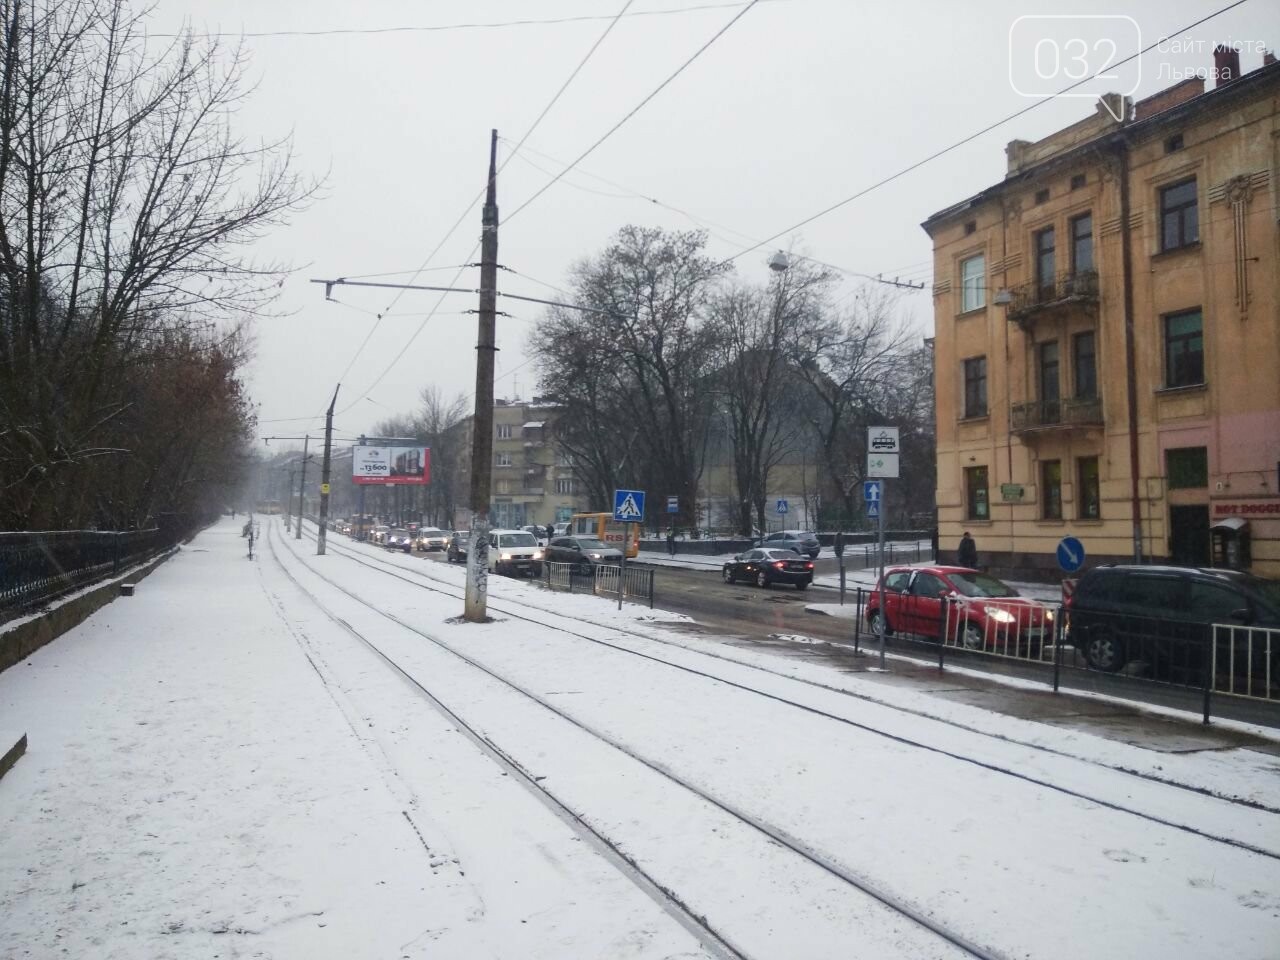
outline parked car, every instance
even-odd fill
[[[542,525],[532,524],[523,527],[522,529],[532,534],[541,546],[545,546],[548,543],[546,531],[546,527]]]
[[[553,525],[554,537],[560,537],[569,536],[571,533],[570,529],[571,525],[569,522],[558,522]]]
[[[383,546],[388,549],[402,550],[407,553],[412,551],[414,540],[412,534],[405,528],[393,528],[388,530],[382,542]]]
[[[1066,604],[1069,639],[1091,667],[1112,673],[1135,661],[1143,661],[1154,679],[1199,683],[1213,637],[1213,624],[1280,629],[1280,583],[1241,572],[1218,569],[1136,565],[1102,565],[1088,570],[1080,578]],[[1250,674],[1265,679],[1268,667],[1266,646],[1255,641],[1251,650],[1248,630],[1230,631],[1226,652],[1219,652],[1218,672],[1234,669],[1242,676]],[[1273,641],[1270,650],[1272,682],[1280,681],[1280,645]]]
[[[953,605],[947,615],[947,636],[963,647],[974,650],[1024,648],[1051,640],[1055,614],[1050,606],[1020,596],[1016,589],[991,575],[970,568],[947,566],[891,568],[884,573],[884,623],[886,635],[898,631],[926,636],[940,641],[943,636],[944,601]],[[866,603],[866,617],[870,630],[878,633],[881,618],[879,582]]]
[[[817,558],[821,550],[820,542],[814,533],[795,530],[787,530],[770,533],[757,540],[754,546],[762,548],[772,548],[790,550],[802,555],[806,555],[813,559]]]
[[[792,584],[799,590],[804,590],[813,582],[814,562],[794,550],[777,548],[754,548],[736,556],[733,560],[724,564],[722,574],[725,583],[733,583],[738,580],[750,580],[760,587],[767,588],[776,583]]]
[[[596,565],[619,565],[622,561],[622,554],[619,549],[609,546],[596,538],[585,536],[553,538],[548,544],[544,553],[547,562],[571,563],[579,573],[591,573]]]
[[[449,546],[450,534],[443,530],[433,527],[423,527],[416,532],[415,543],[417,549],[424,552],[440,550],[444,550]]]
[[[543,551],[532,534],[524,530],[498,529],[490,532],[488,558],[488,567],[491,572],[508,575],[535,576],[540,575]]]
[[[370,533],[369,539],[373,544],[385,545],[387,537],[391,528],[389,526],[380,524],[372,527]]]
[[[470,535],[469,531],[452,531],[449,537],[446,553],[446,561],[451,562],[465,562],[468,554],[468,547]]]

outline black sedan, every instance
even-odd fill
[[[448,562],[466,562],[470,535],[469,531],[453,531],[450,535],[446,549],[446,558]]]
[[[618,565],[622,560],[622,552],[616,548],[611,547],[595,538],[586,536],[552,538],[544,552],[544,559],[549,562],[571,563],[579,573],[590,573],[597,564]]]
[[[388,532],[382,546],[388,549],[401,550],[407,553],[411,552],[413,544],[413,536],[407,529],[401,528],[393,528]]]
[[[733,583],[738,580],[748,580],[765,589],[775,583],[793,584],[798,590],[805,590],[812,582],[814,571],[814,562],[791,550],[772,548],[755,548],[738,555],[731,561],[724,564],[722,575],[725,583]]]

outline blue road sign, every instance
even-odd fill
[[[669,496],[667,499],[667,514],[675,514],[679,512],[679,498],[676,496]]]
[[[787,499],[778,499],[776,502],[776,512],[780,515],[784,515],[788,513],[789,509],[789,505]]]
[[[864,499],[868,504],[880,502],[882,491],[882,482],[879,480],[865,480],[863,484]]]
[[[1066,536],[1059,542],[1056,552],[1059,565],[1064,572],[1073,573],[1081,569],[1085,562],[1085,550],[1080,540],[1071,536]]]
[[[642,522],[644,517],[645,491],[619,489],[614,491],[614,501],[613,520],[621,522]]]
[[[877,500],[866,500],[865,507],[866,517],[869,519],[878,519],[880,515],[880,502]]]

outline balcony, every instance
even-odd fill
[[[1097,271],[1089,270],[1060,274],[1048,282],[1033,281],[1011,288],[1009,292],[1011,297],[1007,311],[1007,318],[1025,328],[1032,321],[1038,317],[1080,307],[1096,309],[1099,297],[1099,287]]]
[[[1101,398],[1074,398],[1057,401],[1032,401],[1011,405],[1011,433],[1022,434],[1081,429],[1100,426],[1104,423]]]

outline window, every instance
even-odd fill
[[[1094,270],[1092,219],[1091,214],[1087,213],[1076,217],[1070,221],[1071,245],[1071,268],[1074,275]]]
[[[511,439],[513,435],[513,425],[509,424],[498,424],[496,427],[496,435],[497,439]]]
[[[1037,205],[1042,204],[1048,201],[1050,194],[1049,188],[1044,188],[1036,191],[1034,201]]]
[[[573,495],[575,492],[575,482],[573,477],[567,478],[558,478],[556,481],[556,493],[562,495]]]
[[[555,462],[557,466],[566,467],[573,466],[575,462],[573,455],[562,450],[556,450]]]
[[[988,412],[987,407],[986,357],[977,357],[964,360],[964,414],[966,418],[986,416]]]
[[[1182,149],[1184,145],[1184,139],[1183,134],[1176,134],[1166,139],[1164,146],[1166,154],[1175,152]]]
[[[1041,461],[1042,511],[1042,519],[1051,520],[1062,520],[1062,482],[1061,461],[1057,460]]]
[[[1165,613],[1182,609],[1182,595],[1185,590],[1185,585],[1181,580],[1170,577],[1159,577],[1140,574],[1132,574],[1126,577],[1118,598],[1120,603],[1141,608],[1135,612],[1154,611]]]
[[[1070,182],[1070,188],[1072,191],[1085,187],[1087,180],[1086,174],[1081,173],[1072,176]]]
[[[1192,179],[1160,189],[1161,252],[1177,249],[1198,243],[1198,214],[1196,180]]]
[[[499,467],[508,467],[512,466],[512,454],[508,452],[500,452],[496,454],[495,464]]]
[[[962,293],[961,312],[967,312],[985,307],[985,258],[982,254],[965,259],[961,263],[961,287]]]
[[[1078,518],[1084,520],[1100,520],[1100,494],[1099,461],[1097,457],[1078,458],[1077,465],[1078,484],[1077,490]]]
[[[947,584],[940,578],[932,574],[922,572],[918,574],[911,585],[910,592],[915,596],[931,598],[935,599],[950,592]]]
[[[1074,380],[1074,396],[1079,399],[1092,399],[1097,397],[1096,345],[1094,331],[1075,334],[1072,341]]]
[[[495,494],[500,495],[509,495],[511,492],[511,485],[510,480],[500,479],[495,481]]]
[[[1249,603],[1245,597],[1225,586],[1193,581],[1190,586],[1189,608],[1195,612],[1198,619],[1203,619],[1213,623],[1229,623],[1233,612],[1243,609],[1248,611]]]
[[[886,592],[902,592],[908,590],[911,573],[909,571],[900,571],[885,575],[884,588]]]
[[[1041,293],[1041,299],[1051,298],[1054,290],[1055,267],[1055,232],[1053,226],[1037,232],[1034,237],[1035,258],[1035,273],[1036,283]]]
[[[1201,311],[1197,309],[1182,313],[1165,316],[1165,387],[1172,388],[1204,384],[1204,361]]]
[[[1203,447],[1169,448],[1165,453],[1167,484],[1169,489],[1187,489],[1206,488],[1208,484],[1207,448]]]
[[[987,466],[965,468],[967,518],[971,520],[989,520],[988,477]]]
[[[1057,341],[1049,341],[1039,345],[1039,383],[1042,423],[1059,423],[1061,413],[1060,362],[1059,346]]]
[[[976,232],[976,221],[973,220],[965,222],[964,226],[964,232],[966,236]]]

